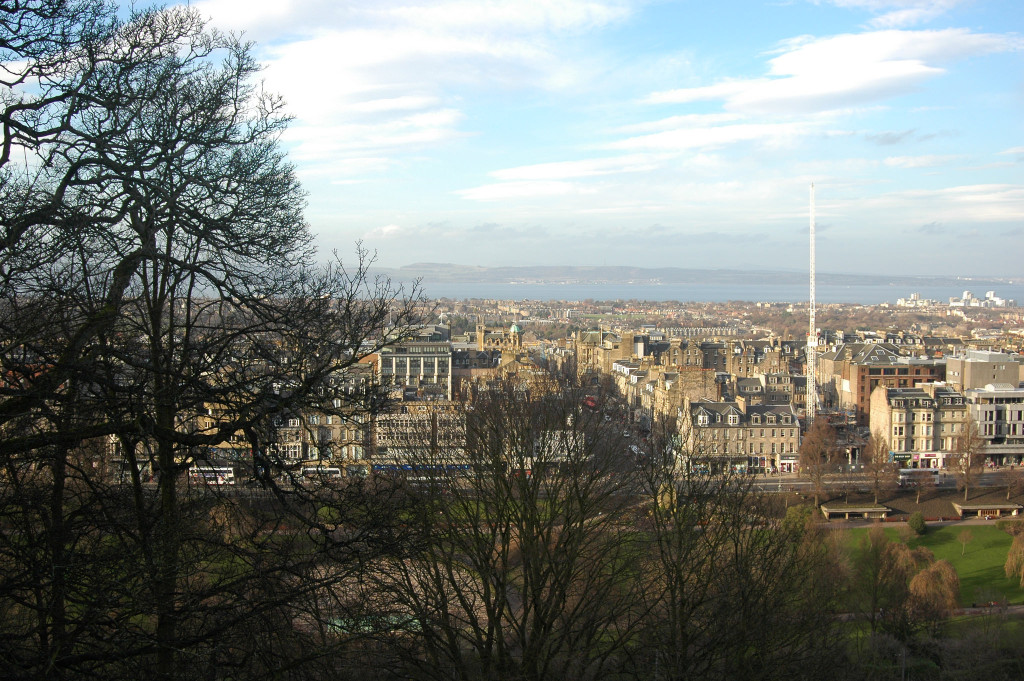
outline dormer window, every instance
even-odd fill
[[[752,416],[752,423],[756,424],[760,424],[761,423],[761,419],[760,415],[756,414]]]
[[[708,425],[709,421],[708,415],[705,413],[700,413],[697,418],[698,425],[703,426]]]
[[[736,414],[730,414],[728,417],[728,424],[731,425],[738,425],[739,421],[739,416]]]

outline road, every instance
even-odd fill
[[[774,475],[757,475],[753,482],[754,488],[764,492],[793,491],[800,492],[810,489],[812,484],[809,478],[793,474]],[[856,473],[851,475],[830,475],[825,478],[825,485],[830,488],[851,485],[857,489],[869,490],[871,485],[868,477],[862,473]],[[986,470],[972,483],[972,487],[985,488],[998,488],[1004,485],[1000,478],[1002,470]],[[936,482],[936,488],[941,489],[956,489],[956,477],[951,473],[942,471]]]

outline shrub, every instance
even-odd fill
[[[926,530],[926,522],[921,512],[915,512],[908,518],[908,526],[918,535],[924,534]]]

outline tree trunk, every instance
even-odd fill
[[[168,681],[175,678],[176,663],[175,656],[178,613],[176,597],[179,567],[178,563],[180,538],[178,525],[175,450],[171,442],[164,440],[159,443],[157,457],[159,469],[159,518],[156,532],[153,537],[156,545],[153,552],[156,563],[153,587],[157,621],[155,634],[156,640],[156,677]],[[174,410],[160,404],[157,416],[158,428],[174,428]]]

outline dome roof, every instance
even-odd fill
[[[509,329],[510,333],[521,333],[520,329],[517,325],[517,324],[513,323]]]

